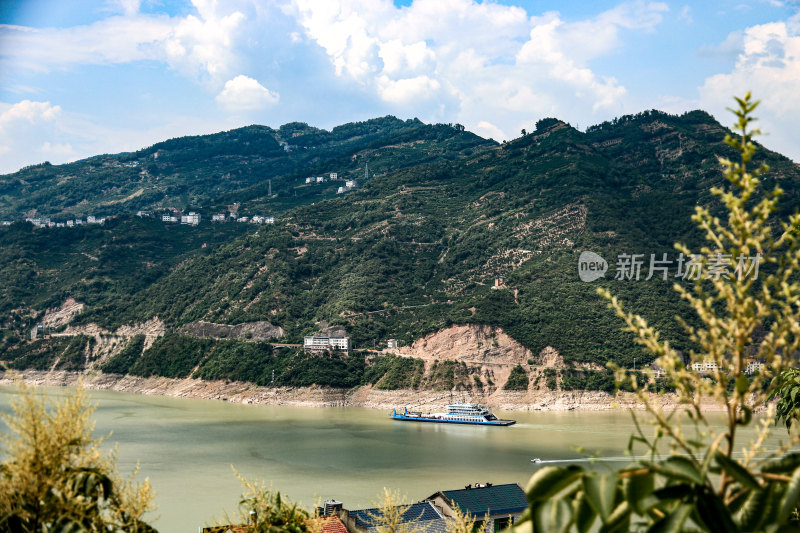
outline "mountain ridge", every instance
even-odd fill
[[[680,278],[645,280],[646,264],[640,281],[608,278],[585,284],[577,276],[578,254],[589,249],[610,260],[622,253],[674,254],[673,242],[681,241],[696,249],[703,235],[689,220],[696,204],[720,208],[712,202],[710,187],[724,184],[717,157],[733,154],[722,141],[727,130],[701,110],[677,116],[651,110],[594,126],[582,132],[557,119],[540,120],[535,130],[507,143],[486,145],[453,126],[421,127],[413,123],[374,144],[352,141],[358,150],[338,151],[327,162],[355,156],[354,173],[366,152],[379,169],[360,188],[345,195],[311,196],[285,207],[275,225],[217,237],[212,245],[198,250],[175,241],[173,252],[164,258],[150,245],[156,267],[139,267],[135,252],[115,270],[87,260],[59,293],[32,288],[29,270],[55,288],[58,275],[38,266],[48,259],[36,247],[57,246],[18,227],[0,231],[0,243],[16,235],[15,246],[31,248],[22,266],[9,251],[0,261],[14,288],[0,300],[0,311],[12,312],[0,351],[18,361],[9,340],[33,322],[21,316],[20,300],[38,313],[43,305],[56,306],[69,295],[87,306],[73,321],[76,325],[95,323],[109,330],[158,318],[168,326],[165,340],[131,358],[127,369],[190,369],[208,378],[222,375],[246,360],[279,370],[288,384],[320,383],[334,375],[342,387],[364,382],[412,384],[419,364],[391,358],[379,363],[333,358],[325,363],[299,353],[288,358],[268,350],[259,356],[252,347],[194,341],[171,331],[199,321],[229,325],[265,321],[285,331],[284,342],[295,342],[317,330],[320,322],[346,327],[359,348],[371,348],[391,337],[407,344],[454,325],[473,324],[501,329],[535,355],[552,346],[569,365],[648,364],[651,358],[632,343],[595,291],[598,285],[610,289],[671,338],[677,348],[687,353],[693,345],[671,317],[692,315],[671,288]],[[60,256],[67,266],[78,251],[98,257],[121,239],[137,251],[137,234],[148,228],[155,243],[163,225],[121,217],[108,228],[84,228],[85,240],[64,246]],[[786,192],[779,215],[796,210],[800,181],[798,166],[779,154],[760,149],[758,158],[773,167],[762,186],[769,191],[779,182]],[[603,375],[565,369],[554,382],[607,384]],[[310,144],[320,133],[296,123],[285,131]],[[215,227],[201,224],[196,230],[195,243],[214,236]],[[275,205],[253,188],[252,209]],[[392,142],[414,143],[399,151]],[[184,358],[165,365],[174,352]],[[298,182],[294,190],[312,188]]]

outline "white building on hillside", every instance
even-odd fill
[[[200,215],[194,212],[189,212],[189,214],[181,216],[181,224],[193,225],[194,226],[198,225],[200,221]]]
[[[340,351],[349,352],[351,349],[351,343],[350,338],[345,336],[341,337],[315,336],[306,336],[304,339],[304,351],[315,351],[319,352],[324,351]]]

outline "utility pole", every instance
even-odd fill
[[[271,179],[269,179],[268,182],[268,196],[270,196],[270,198],[272,194],[271,191]]]

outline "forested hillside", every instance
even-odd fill
[[[404,121],[388,116],[363,122],[346,124],[327,131],[299,123],[286,124],[277,129],[261,126],[251,126],[211,135],[171,139],[132,153],[101,155],[70,164],[54,166],[46,163],[25,168],[16,173],[0,176],[0,220],[17,220],[27,216],[63,218],[136,213],[140,210],[193,209],[209,213],[233,203],[243,203],[243,214],[258,209],[274,214],[295,206],[335,196],[337,186],[302,188],[306,177],[337,172],[341,179],[363,178],[366,163],[375,174],[427,162],[457,159],[494,144],[466,131],[459,125],[427,125],[415,119]]]
[[[48,230],[0,229],[0,240],[28,243],[31,257],[22,263],[6,253],[0,267],[14,274],[14,288],[5,290],[4,304],[18,323],[30,326],[33,316],[69,296],[87,304],[72,325],[95,324],[110,331],[158,317],[170,330],[199,321],[232,324],[266,321],[286,332],[283,342],[299,342],[324,324],[345,326],[357,348],[381,347],[389,337],[405,343],[454,324],[495,325],[536,354],[551,346],[569,363],[648,364],[594,291],[605,285],[672,338],[680,351],[692,347],[673,317],[691,315],[672,289],[677,274],[675,241],[697,247],[702,236],[689,220],[695,205],[712,205],[711,186],[724,184],[717,157],[731,154],[722,141],[726,130],[701,110],[678,116],[652,111],[602,124],[581,132],[556,119],[540,120],[534,132],[498,146],[455,128],[381,119],[374,124],[395,124],[392,136],[376,133],[380,140],[348,130],[325,132],[300,125],[283,126],[274,140],[293,143],[288,159],[313,151],[338,154],[319,158],[317,168],[356,174],[367,160],[376,173],[357,190],[312,203],[302,199],[283,204],[284,211],[277,224],[239,235],[216,232],[206,248],[173,244],[172,252],[150,251],[162,261],[151,277],[139,266],[113,264],[111,256],[89,264],[78,243],[61,243],[57,257],[38,238]],[[316,382],[347,387],[378,380],[395,372],[411,385],[418,368],[398,362],[333,359],[318,368],[299,353],[291,358],[266,350],[255,356],[248,348],[197,348],[165,349],[169,334],[147,351],[144,346],[120,363],[123,371],[173,374],[157,361],[182,350],[192,354],[179,365],[185,375],[195,367],[197,377],[243,378],[247,361],[263,361],[254,368],[276,370],[282,384]],[[250,162],[240,168],[237,193],[217,170],[205,172],[201,181],[184,180],[181,194],[214,194],[221,204],[237,199],[258,209],[295,197],[287,192],[312,168],[272,181],[279,200],[268,198],[262,182],[250,181],[257,168]],[[216,150],[215,137],[173,140],[136,153],[141,162],[159,152],[158,164],[204,167],[207,162],[231,164],[244,155]],[[765,191],[779,183],[786,192],[781,208],[784,214],[798,209],[800,174],[796,165],[778,154],[762,151],[757,156],[772,167]],[[586,284],[578,278],[578,255],[588,249],[605,258],[611,268],[602,279]],[[614,266],[619,254],[643,254],[645,263],[639,279],[614,279]],[[665,252],[673,263],[667,281],[658,274],[646,280],[651,253],[660,259]],[[133,220],[119,220],[108,235],[136,233]],[[94,267],[59,287],[61,272],[80,272],[88,264]],[[252,382],[265,383],[268,375],[256,370]],[[130,242],[129,254],[143,253],[138,242]],[[9,340],[23,330],[6,329]],[[3,358],[17,360],[18,347]],[[417,383],[433,382],[429,371]],[[254,126],[238,133],[262,131]]]

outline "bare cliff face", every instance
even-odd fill
[[[285,335],[283,328],[275,326],[268,322],[264,321],[238,324],[234,325],[218,324],[202,321],[197,321],[184,326],[178,331],[183,334],[199,337],[224,338],[258,341],[266,341],[272,339],[279,339]]]
[[[46,328],[56,328],[69,323],[72,319],[82,311],[85,306],[72,298],[68,298],[57,308],[47,310],[41,320],[42,325]]]
[[[502,328],[483,325],[468,324],[452,326],[435,332],[415,341],[411,346],[399,348],[395,353],[405,356],[419,358],[427,361],[440,360],[453,360],[473,364],[499,364],[508,365],[525,364],[532,356],[531,351],[523,346],[505,333]]]
[[[565,367],[563,359],[556,349],[547,346],[537,355],[505,333],[502,328],[483,325],[468,324],[452,326],[435,332],[415,341],[412,345],[394,350],[385,350],[385,352],[422,359],[425,363],[426,371],[430,370],[434,362],[450,360],[464,363],[472,374],[479,377],[485,391],[494,391],[492,395],[501,394],[513,368],[520,364],[531,377],[529,388],[536,390],[544,384],[544,380],[535,380],[547,368],[560,369]]]

